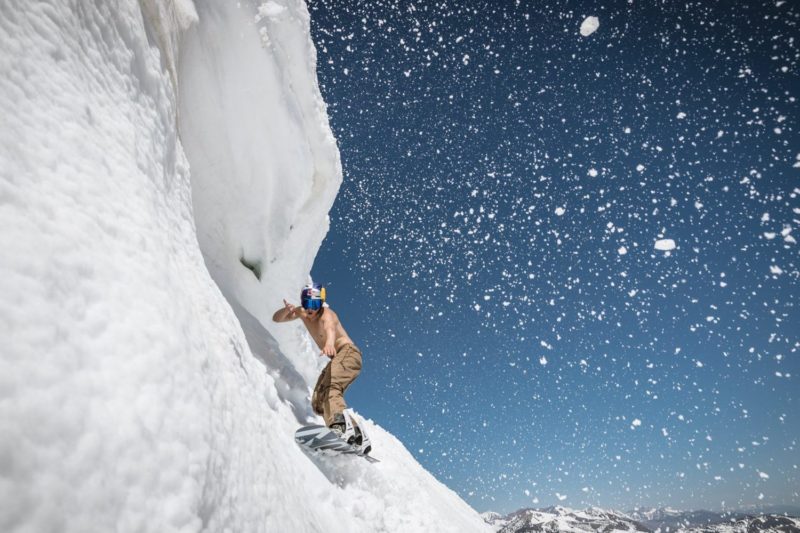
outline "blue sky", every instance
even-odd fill
[[[569,506],[721,508],[753,504],[798,503],[798,379],[800,375],[797,242],[800,222],[800,138],[797,133],[799,8],[791,2],[695,3],[659,2],[371,2],[309,1],[321,88],[341,151],[345,179],[331,214],[331,229],[313,267],[314,279],[328,286],[329,301],[365,354],[365,371],[346,396],[351,406],[397,435],[421,463],[480,511],[560,504]],[[601,27],[587,38],[579,34],[582,20],[597,15]],[[670,239],[676,247],[666,252],[655,248],[656,241]]]

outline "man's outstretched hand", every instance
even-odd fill
[[[283,302],[289,316],[295,317],[297,316],[296,311],[296,307],[284,299]]]

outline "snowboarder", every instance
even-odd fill
[[[337,314],[325,303],[326,294],[324,286],[316,283],[305,285],[301,293],[301,307],[297,307],[284,300],[284,307],[276,311],[273,316],[274,322],[287,322],[300,318],[310,334],[324,355],[331,359],[319,377],[312,396],[312,406],[315,412],[323,416],[327,426],[340,436],[346,438],[347,424],[344,413],[346,406],[343,395],[345,391],[360,373],[362,366],[362,354],[344,329]],[[357,425],[353,429],[355,433],[355,440],[358,441],[361,433]]]

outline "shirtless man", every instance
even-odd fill
[[[319,284],[309,284],[301,291],[301,307],[297,307],[284,300],[284,307],[276,311],[273,316],[274,322],[287,322],[300,318],[311,336],[322,351],[321,355],[328,356],[331,360],[319,377],[312,396],[312,407],[317,414],[323,415],[326,425],[341,435],[345,433],[346,423],[343,413],[346,407],[343,395],[348,386],[356,379],[362,367],[362,355],[344,329],[336,313],[325,304],[325,289]]]

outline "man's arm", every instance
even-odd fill
[[[335,329],[336,320],[333,312],[328,308],[322,316],[322,324],[326,337],[323,349],[323,354],[331,358],[333,358],[336,354],[335,346],[336,328]]]
[[[295,310],[295,306],[289,303],[284,299],[284,308],[277,310],[274,314],[272,318],[274,322],[285,322],[293,320],[299,318]]]

